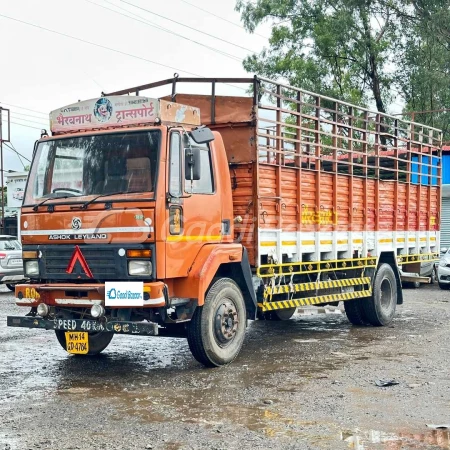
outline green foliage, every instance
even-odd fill
[[[402,65],[395,78],[396,83],[406,103],[406,112],[416,112],[413,117],[415,121],[427,124],[443,130],[443,141],[450,143],[450,9],[447,0],[413,0],[414,12],[404,18],[406,34],[398,47],[398,53],[401,57]],[[427,113],[421,113],[424,111],[432,111]]]
[[[390,99],[390,92],[388,88],[392,80],[390,70],[392,42],[398,39],[401,32],[400,23],[395,17],[391,7],[377,0],[258,0],[254,2],[239,0],[236,7],[241,13],[245,25],[250,32],[259,24],[268,20],[274,23],[270,40],[270,48],[264,50],[258,55],[252,55],[243,62],[246,69],[271,77],[283,76],[291,83],[302,88],[362,105],[374,100],[379,111],[386,111],[385,105]]]
[[[236,8],[240,13],[245,26],[251,33],[261,23],[268,22],[273,26],[268,48],[264,48],[259,54],[247,57],[244,62],[245,70],[271,78],[283,78],[291,84],[305,89],[360,105],[373,107],[374,103],[378,111],[385,112],[394,100],[404,102],[406,111],[450,108],[450,16],[448,0],[237,0]],[[450,125],[448,113],[415,116],[415,120],[448,129]]]

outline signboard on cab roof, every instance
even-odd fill
[[[50,112],[50,124],[52,133],[62,133],[74,131],[78,131],[154,123],[157,118],[163,121],[196,125],[200,125],[200,110],[196,108],[167,101],[136,96],[129,97],[123,96],[112,96],[78,102]]]

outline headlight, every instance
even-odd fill
[[[91,309],[91,316],[94,318],[99,318],[104,316],[105,314],[105,309],[102,305],[98,304],[94,304]]]
[[[136,276],[140,276],[151,275],[152,271],[152,265],[151,261],[133,260],[128,262],[128,271],[129,275]]]
[[[40,275],[39,274],[39,265],[38,261],[33,260],[31,261],[26,261],[25,264],[25,275],[29,277],[36,276]]]
[[[42,317],[45,317],[49,314],[50,310],[50,309],[47,304],[41,303],[37,306],[37,314]]]
[[[441,259],[439,262],[439,266],[444,267],[447,265],[447,261],[445,259]]]

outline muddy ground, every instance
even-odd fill
[[[450,449],[448,430],[431,430],[426,424],[450,424],[450,293],[433,286],[424,286],[417,290],[405,290],[405,302],[392,325],[385,328],[357,328],[350,325],[343,314],[300,315],[287,322],[254,322],[250,324],[243,350],[237,360],[229,366],[218,369],[205,369],[191,357],[186,341],[181,339],[116,336],[103,355],[93,358],[70,356],[60,347],[52,331],[6,328],[6,314],[23,314],[25,310],[15,306],[13,295],[1,286],[0,299],[0,450],[45,449],[272,449]],[[400,383],[390,387],[376,387],[375,380],[394,379]]]

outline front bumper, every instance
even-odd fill
[[[36,328],[50,330],[78,331],[97,332],[111,332],[117,334],[126,334],[135,335],[154,336],[158,336],[158,325],[152,322],[106,321],[101,322],[96,320],[82,319],[47,319],[39,317],[21,316],[7,316],[7,326],[15,327]]]
[[[16,304],[19,306],[27,306],[36,307],[39,303],[44,303],[50,306],[61,307],[91,307],[95,304],[100,304],[105,306],[105,284],[61,284],[20,284],[15,287]],[[144,297],[143,308],[152,308],[165,306],[164,283],[157,281],[156,282],[144,283]],[[121,306],[122,309],[128,306]]]

